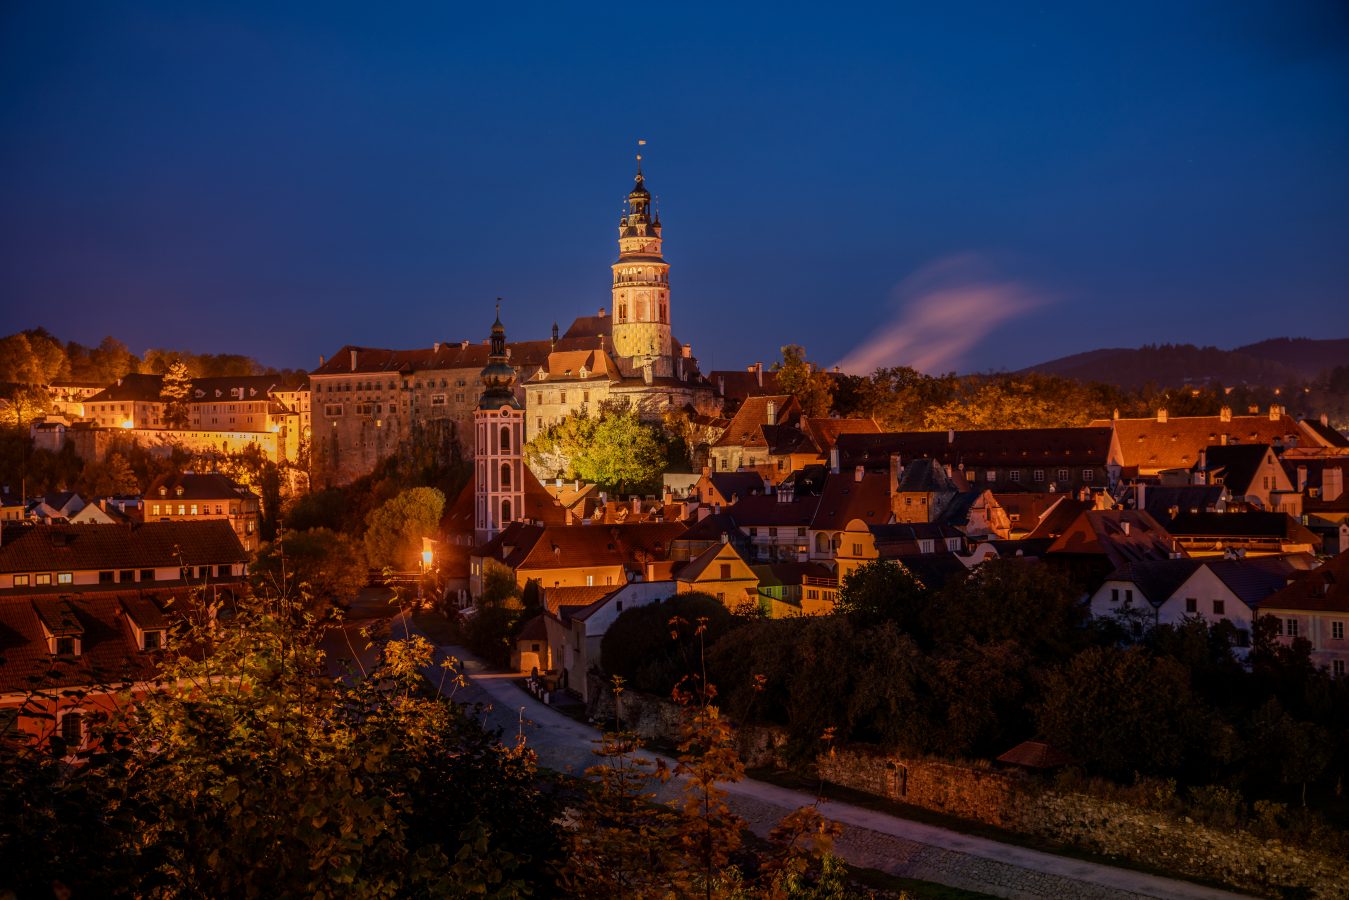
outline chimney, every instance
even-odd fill
[[[1322,472],[1322,484],[1321,491],[1322,499],[1326,501],[1338,500],[1344,491],[1343,480],[1344,472],[1343,468],[1336,466],[1326,466]]]
[[[729,537],[728,533],[723,531],[720,536],[720,542],[724,545],[729,543]]]
[[[555,487],[560,490],[563,486],[563,479],[560,475],[555,478]]]
[[[1129,536],[1131,532],[1131,523],[1127,520],[1121,521],[1121,527],[1124,535]]]
[[[1112,410],[1112,420],[1118,420],[1120,417],[1120,413],[1117,407]]]
[[[355,348],[350,351],[350,365],[351,371],[355,372],[357,370],[358,360],[358,352]]]
[[[718,376],[718,395],[724,397],[725,395],[725,387],[724,376]]]
[[[581,480],[578,478],[574,480],[574,492],[579,493],[581,489]]]
[[[854,478],[855,482],[861,482],[863,479],[865,471],[864,466],[860,465],[855,466]]]
[[[902,479],[903,471],[903,467],[901,461],[901,455],[893,452],[890,456],[890,491],[892,494],[896,492]]]
[[[691,344],[683,344],[681,350],[681,356],[685,359],[692,359],[692,348]]]
[[[641,513],[641,503],[642,505],[641,497],[637,495],[633,495],[630,499],[632,512],[636,515]]]
[[[1328,427],[1329,423],[1327,414],[1323,413],[1319,416],[1319,420],[1322,426]]]
[[[777,404],[771,400],[766,403],[766,424],[772,425],[776,423]]]
[[[1229,442],[1230,435],[1226,431],[1220,435],[1220,445],[1227,446]]]
[[[773,494],[773,486],[772,481],[767,477],[763,477],[763,493],[765,496]]]
[[[667,506],[673,504],[674,498],[673,488],[668,485],[664,485],[662,493],[662,503]]]
[[[467,350],[471,343],[467,340],[461,340],[460,345],[460,350]]]
[[[606,308],[602,306],[598,311],[598,317],[603,318],[607,316],[607,312]]]
[[[1304,465],[1297,466],[1297,490],[1300,492],[1305,491],[1308,477],[1308,468]]]
[[[1207,458],[1206,449],[1200,449],[1198,456],[1198,461],[1195,470],[1194,484],[1199,485],[1204,485],[1208,484],[1207,469]]]
[[[1232,417],[1232,412],[1231,407],[1226,405],[1220,408],[1220,422],[1230,422]]]
[[[1168,411],[1164,408],[1158,408],[1156,415],[1156,422],[1163,424],[1168,422]]]
[[[325,359],[323,355],[320,355],[319,360],[320,358],[319,367],[321,367],[325,364]]]
[[[763,387],[763,364],[761,361],[755,363],[755,368],[758,386],[761,390]]]
[[[952,445],[954,443],[955,435],[955,429],[948,429],[948,445]]]
[[[830,474],[838,474],[840,470],[840,466],[839,451],[837,445],[830,449],[829,458]]]
[[[1146,484],[1142,483],[1138,483],[1136,486],[1136,508],[1140,510],[1144,510],[1146,505]]]
[[[558,341],[559,331],[557,323],[554,321],[552,328],[550,350],[556,350],[556,346]]]
[[[441,343],[437,341],[433,343],[433,352],[438,354],[441,347]]]

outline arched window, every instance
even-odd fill
[[[841,532],[833,535],[832,542],[832,547],[835,552],[837,552],[841,546],[842,538]]]
[[[507,499],[503,499],[501,505],[501,524],[504,525],[512,520],[511,500]]]
[[[823,532],[819,532],[816,537],[815,546],[816,552],[823,553],[827,553],[829,550],[829,538],[827,534]]]
[[[511,436],[509,426],[501,426],[499,434],[499,451],[504,453],[510,451],[511,447]]]
[[[502,489],[507,489],[511,487],[511,467],[509,463],[502,463],[500,471],[500,485]]]

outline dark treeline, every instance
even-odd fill
[[[1131,622],[1089,620],[1079,586],[1051,565],[1012,559],[990,561],[939,590],[928,590],[896,562],[872,562],[845,579],[835,615],[771,620],[718,613],[706,631],[706,678],[717,687],[726,711],[741,723],[779,726],[787,732],[789,752],[803,765],[813,759],[825,734],[840,744],[867,745],[905,754],[988,761],[1025,739],[1042,738],[1072,756],[1082,773],[1122,786],[1154,781],[1197,801],[1214,797],[1248,812],[1276,810],[1291,835],[1325,834],[1324,821],[1303,806],[1342,819],[1344,775],[1349,771],[1349,684],[1312,664],[1305,639],[1284,647],[1264,623],[1255,629],[1247,666],[1236,659],[1236,630],[1197,620],[1143,630]],[[625,611],[610,629],[602,646],[605,669],[638,690],[666,695],[690,669],[690,652],[670,644],[667,619],[685,612],[662,606]]]
[[[173,362],[180,361],[185,364],[191,377],[230,377],[283,373],[246,355],[225,353],[194,353],[181,350],[151,348],[138,355],[114,337],[106,337],[94,348],[72,341],[62,341],[40,326],[0,338],[0,372],[4,372],[3,381],[21,384],[45,385],[57,380],[109,384],[128,374],[164,374]]]

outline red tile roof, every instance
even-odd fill
[[[733,418],[730,425],[713,446],[718,447],[734,446],[751,447],[768,447],[762,426],[781,425],[793,426],[800,420],[800,406],[792,395],[772,395],[747,398]],[[768,414],[770,404],[774,407],[771,422]]]
[[[229,522],[222,519],[201,521],[148,522],[125,525],[73,525],[5,526],[0,544],[0,573],[107,570],[231,564],[245,562],[249,559]]]
[[[864,470],[861,479],[857,480],[855,468],[850,468],[836,473],[830,473],[826,479],[811,528],[815,530],[842,531],[852,519],[860,519],[865,525],[879,525],[889,523],[891,516],[889,482],[890,476],[888,470]]]
[[[1297,440],[1300,432],[1296,421],[1286,415],[1272,419],[1266,416],[1233,416],[1226,422],[1220,416],[1172,417],[1160,422],[1156,417],[1093,421],[1088,427],[1113,427],[1118,439],[1122,466],[1151,470],[1189,468],[1196,464],[1200,450],[1212,445],[1221,445],[1225,435],[1229,443],[1287,445]]]
[[[1048,553],[1075,556],[1088,555],[1103,556],[1115,567],[1121,567],[1130,562],[1169,559],[1175,551],[1173,538],[1165,528],[1146,512],[1134,510],[1086,510],[1050,546]]]
[[[1315,569],[1296,576],[1285,587],[1266,598],[1261,606],[1262,610],[1283,610],[1317,612],[1349,612],[1349,552],[1342,552]]]

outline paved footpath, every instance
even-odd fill
[[[823,801],[819,808],[825,816],[845,826],[834,851],[849,864],[1006,898],[1080,898],[1108,900],[1119,898],[1167,898],[1171,900],[1229,900],[1243,895],[1158,876],[1060,856],[969,835],[840,802]],[[490,671],[462,647],[446,646],[437,649],[438,660],[450,655],[460,659],[470,683],[453,694],[458,702],[485,704],[484,721],[492,728],[500,728],[506,741],[521,731],[545,768],[578,775],[593,763],[597,731],[544,705],[514,683],[517,676]],[[725,786],[731,808],[763,836],[788,812],[816,801],[812,795],[748,779]],[[436,682],[441,674],[428,670],[428,677]],[[677,789],[667,784],[671,797]]]

